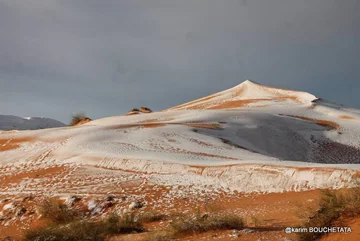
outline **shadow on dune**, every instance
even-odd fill
[[[343,134],[332,128],[317,124],[312,122],[294,118],[289,118],[273,115],[260,115],[249,113],[247,117],[248,121],[247,124],[227,122],[227,124],[223,124],[221,129],[210,130],[198,129],[198,133],[214,137],[221,139],[224,143],[234,147],[243,149],[284,160],[332,164],[360,164],[360,149],[355,147],[343,144],[330,139],[326,137],[325,133],[330,132],[334,132],[335,136]]]

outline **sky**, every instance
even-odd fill
[[[235,86],[248,79],[266,85],[309,92],[319,97],[351,107],[360,108],[360,0],[161,0],[0,0],[0,114],[49,117],[68,123],[73,113],[84,112],[93,119],[124,114],[132,108],[146,106],[154,110],[161,110],[205,96]]]

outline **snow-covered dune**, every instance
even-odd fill
[[[196,100],[172,108],[169,110],[200,109],[223,109],[238,108],[246,106],[262,106],[271,104],[284,102],[288,105],[297,104],[312,104],[310,103],[318,98],[313,95],[305,92],[288,90],[265,86],[249,80],[247,80],[239,85],[227,90]]]
[[[160,112],[138,115],[110,117],[92,121],[82,126],[0,134],[0,176],[59,166],[80,167],[84,166],[103,169],[121,170],[147,176],[154,182],[170,185],[176,182],[191,185],[192,182],[218,186],[244,192],[260,191],[265,192],[277,192],[287,190],[304,190],[314,188],[322,188],[351,186],[359,175],[360,163],[360,114],[355,109],[350,111],[342,106],[325,101],[305,92],[292,91],[263,86],[248,80],[234,88]],[[75,170],[71,175],[77,175]]]
[[[48,128],[61,127],[65,126],[65,124],[59,121],[53,119],[40,117],[21,117],[10,115],[0,115],[0,130],[28,130],[43,129]]]

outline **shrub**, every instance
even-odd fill
[[[141,223],[135,218],[135,214],[133,213],[129,213],[131,214],[125,214],[119,219],[118,226],[119,233],[126,233],[141,232],[145,231],[145,229]]]
[[[160,221],[166,219],[166,215],[161,214],[156,212],[146,212],[146,213],[139,215],[138,220],[140,222],[144,222],[144,223]]]
[[[119,216],[117,214],[114,213],[110,214],[108,218],[104,220],[103,226],[104,224],[104,229],[105,229],[107,233],[116,233],[118,232],[118,228]]]
[[[105,229],[108,234],[115,234],[132,233],[136,233],[145,231],[145,229],[141,223],[136,217],[134,213],[129,213],[131,214],[124,214],[123,216],[119,216],[116,214],[112,214],[104,221],[103,225]]]
[[[176,234],[197,233],[205,232],[212,230],[239,229],[243,228],[244,224],[243,220],[239,217],[234,215],[228,214],[229,215],[223,214],[214,213],[212,214],[199,214],[195,216],[184,216],[170,224],[172,228]]]
[[[43,202],[40,207],[40,213],[43,217],[48,219],[56,223],[65,223],[73,221],[78,215],[78,214],[70,209],[64,204],[63,204],[58,200],[54,198],[48,198],[43,201]]]
[[[41,227],[36,229],[25,231],[25,241],[64,241],[62,240],[71,241],[104,241],[108,235],[143,232],[145,230],[142,224],[136,219],[134,214],[132,213],[120,217],[116,214],[112,214],[105,220],[94,222],[80,218],[71,221],[67,223],[61,223],[57,222],[49,226]]]
[[[138,108],[134,108],[129,112],[139,112],[140,110]]]
[[[72,126],[74,126],[80,122],[87,119],[90,120],[90,118],[89,118],[84,114],[86,113],[76,113],[78,114],[74,114],[72,117],[71,121],[69,125]]]
[[[348,190],[348,192],[344,194],[345,196],[346,204],[343,213],[344,216],[349,217],[359,217],[360,215],[360,187],[356,187],[358,188],[353,188]]]
[[[321,199],[319,205],[319,207],[303,226],[308,227],[327,227],[331,226],[334,222],[342,216],[347,217],[353,217],[360,216],[360,188],[354,188],[342,193],[334,191],[328,190],[323,191]],[[309,241],[318,239],[324,233],[299,233],[299,241]]]
[[[60,225],[47,227],[43,227],[32,230],[26,232],[24,240],[27,241],[64,241],[62,240],[71,241],[105,241],[105,236],[103,233],[102,227],[93,222],[87,221],[76,221],[67,225]]]

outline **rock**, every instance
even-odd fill
[[[131,210],[143,208],[142,207],[145,205],[141,202],[140,202],[136,201],[138,202],[133,202],[129,205],[129,209]]]
[[[12,209],[15,207],[13,203],[9,203],[9,204],[4,205],[3,210],[7,210]]]
[[[96,200],[92,199],[88,202],[88,210],[91,211],[95,209],[99,204],[100,203]]]
[[[239,233],[239,230],[232,230],[232,234],[230,234],[230,237],[238,238],[242,235]]]
[[[88,203],[88,209],[91,213],[92,216],[93,214],[93,216],[98,214],[102,211],[102,207],[99,202],[98,200],[91,199]]]
[[[81,197],[73,196],[69,197],[66,201],[66,205],[69,207],[73,206],[73,205],[81,200]]]
[[[242,230],[244,232],[251,233],[255,232],[255,230],[247,228],[246,228]]]

